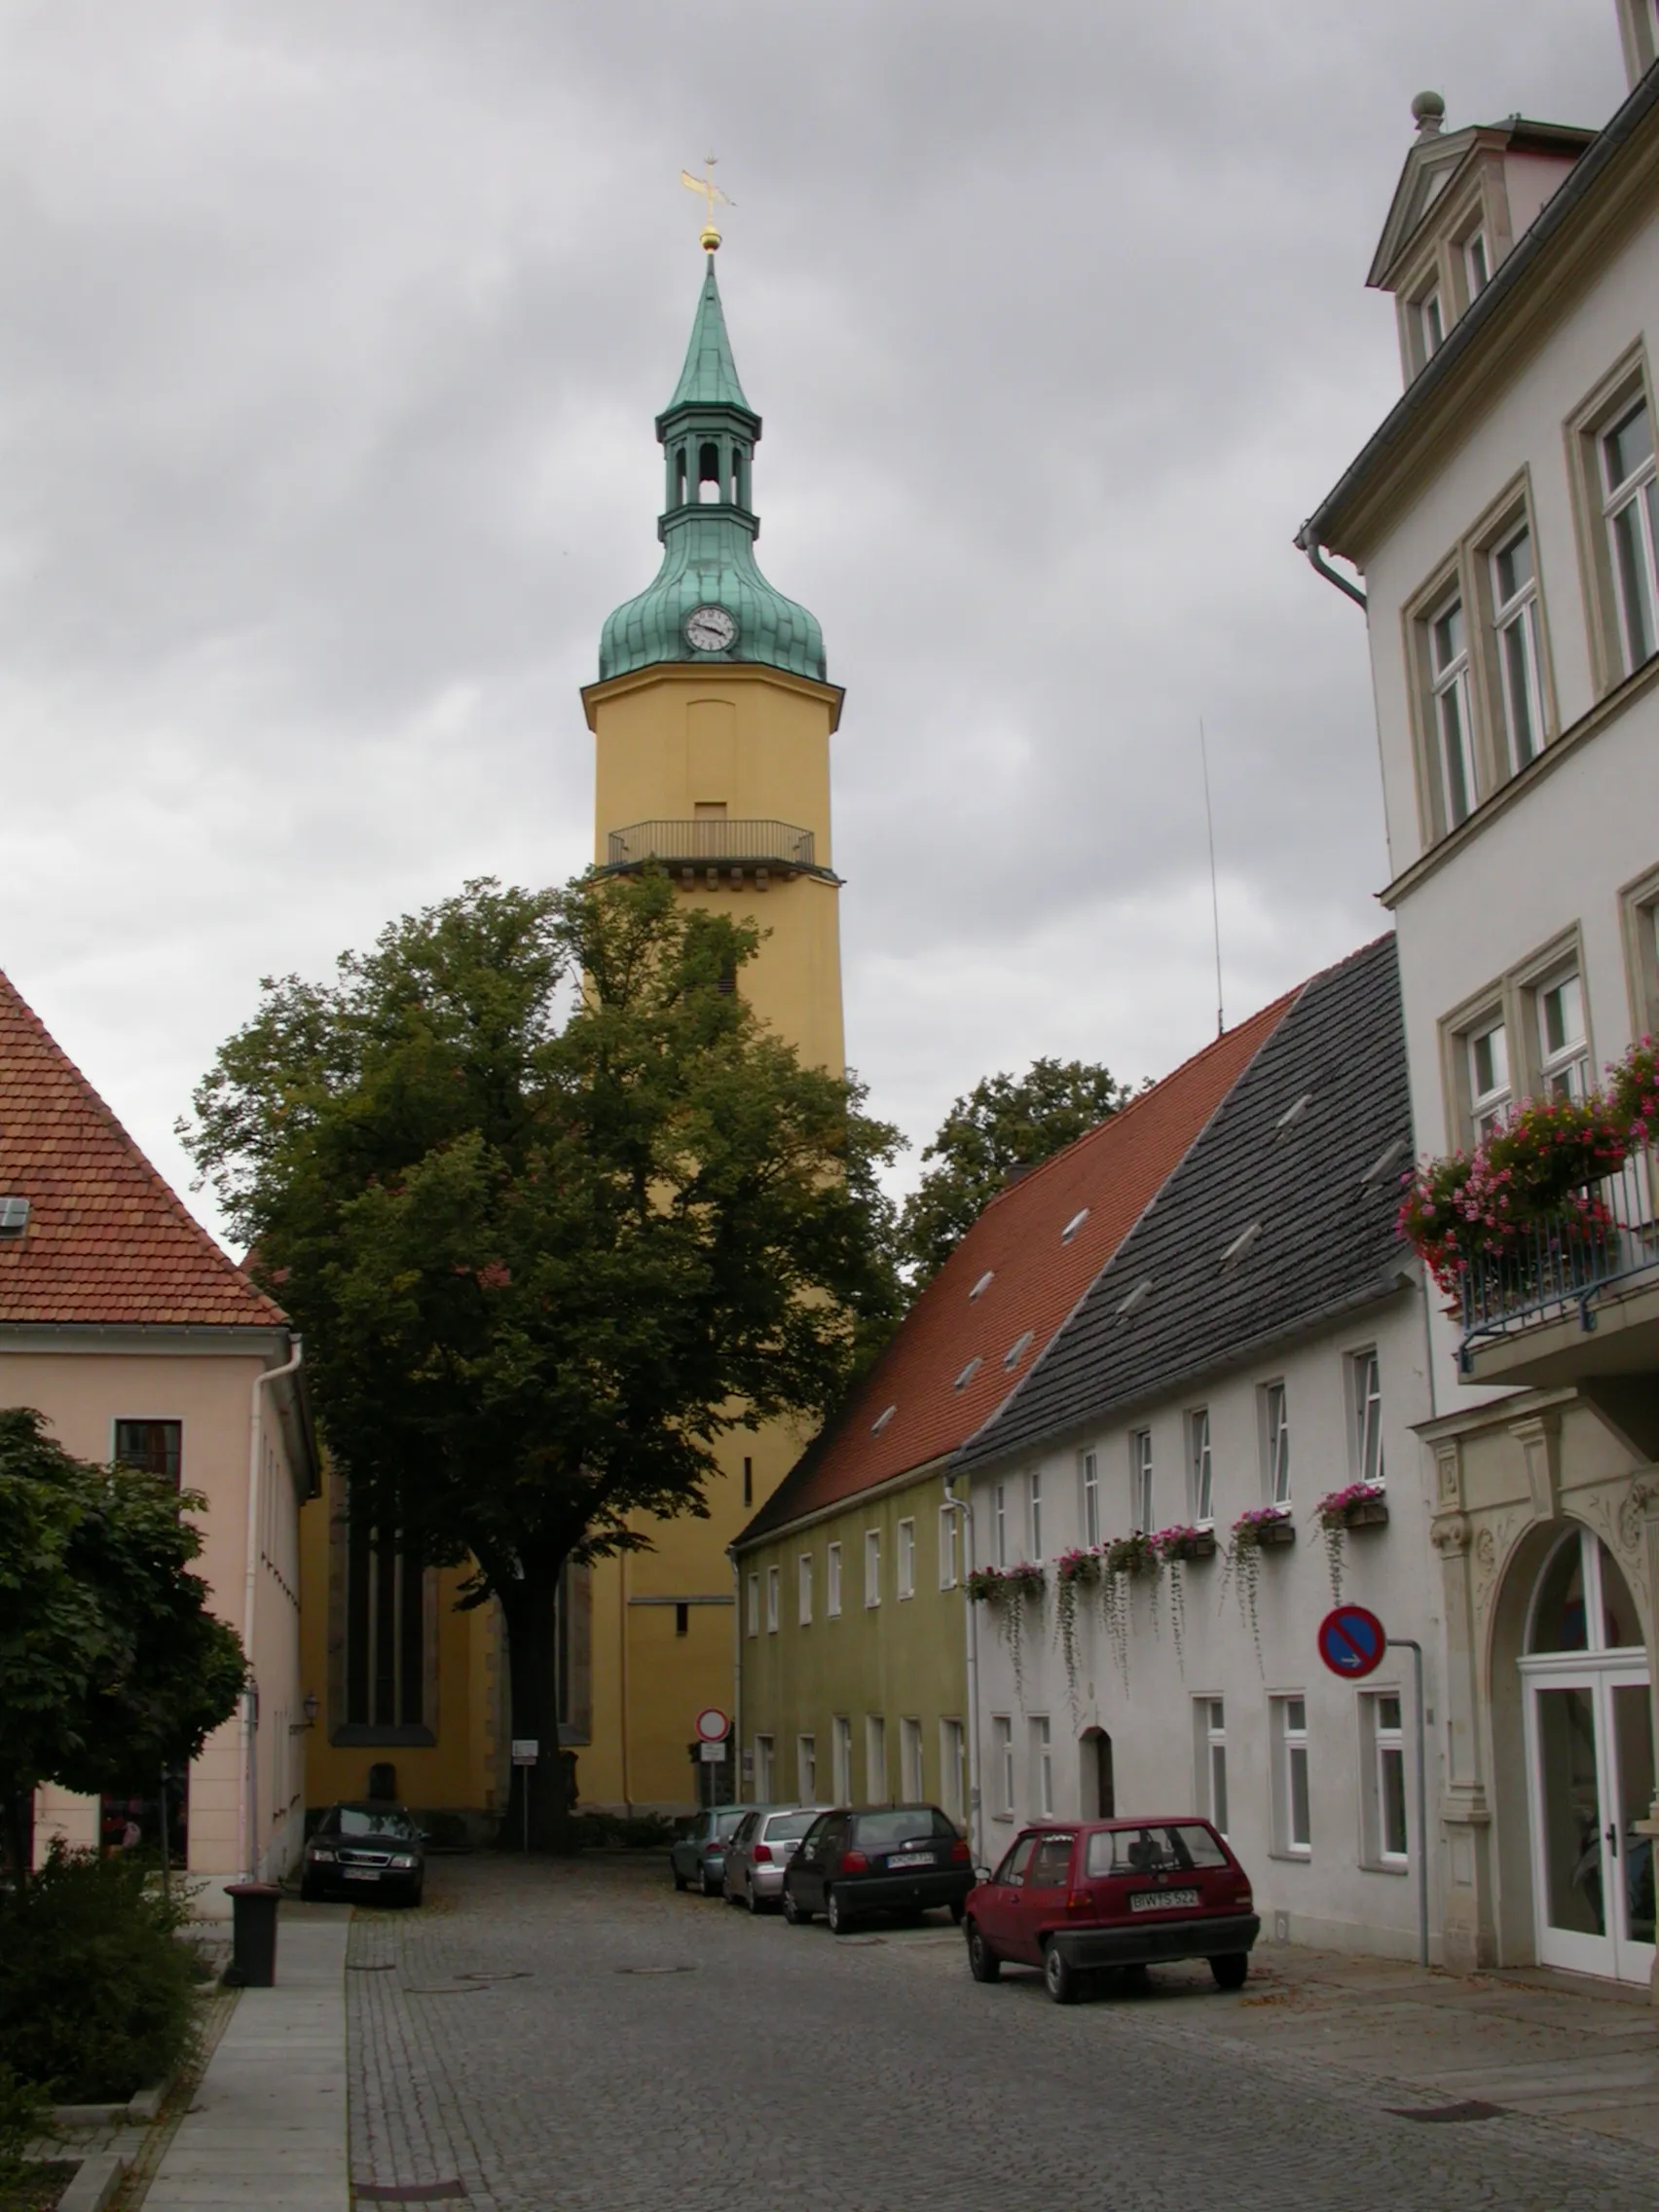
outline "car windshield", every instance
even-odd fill
[[[730,1837],[748,1816],[742,1809],[718,1814],[714,1817],[713,1833],[717,1838]]]
[[[1088,1837],[1087,1875],[1092,1878],[1149,1873],[1189,1872],[1198,1868],[1226,1867],[1228,1857],[1208,1828],[1198,1822],[1147,1825],[1095,1832]]]
[[[935,1837],[955,1837],[956,1830],[943,1814],[932,1808],[899,1809],[860,1815],[855,1822],[857,1840],[861,1847],[882,1851],[900,1847],[907,1842]]]
[[[809,1811],[791,1813],[773,1817],[766,1824],[765,1834],[768,1840],[791,1840],[802,1837],[818,1816]]]
[[[338,1810],[332,1825],[335,1831],[347,1837],[389,1836],[414,1841],[417,1831],[413,1823],[402,1810],[342,1805]]]

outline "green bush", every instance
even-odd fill
[[[176,2068],[191,2046],[195,2026],[193,1959],[188,1946],[176,1937],[189,1908],[153,1889],[147,1868],[131,1860],[67,1852],[58,1844],[25,1890],[0,1894],[0,2066],[25,2070],[60,2102],[111,2102],[123,2100]]]
[[[0,2061],[0,2184],[14,2177],[21,2167],[23,2151],[34,2140],[51,2133],[51,2100],[36,2083],[25,2080],[6,2064]]]

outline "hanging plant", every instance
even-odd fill
[[[1190,1561],[1214,1557],[1216,1546],[1213,1531],[1187,1525],[1173,1525],[1153,1533],[1149,1541],[1155,1555],[1166,1569],[1169,1577],[1171,1623],[1179,1666],[1184,1677],[1184,1627],[1185,1619],[1183,1567]]]
[[[1078,1589],[1099,1583],[1101,1565],[1097,1550],[1073,1548],[1061,1554],[1054,1564],[1056,1633],[1067,1678],[1068,1705],[1075,1729],[1079,1714],[1076,1635]]]
[[[1014,1668],[1016,1695],[1020,1710],[1024,1712],[1023,1660],[1026,1604],[1040,1604],[1046,1584],[1046,1573],[1040,1563],[1023,1562],[1004,1568],[988,1567],[970,1571],[966,1586],[970,1601],[990,1604],[998,1612]]]
[[[1383,1486],[1376,1482],[1358,1482],[1324,1495],[1313,1509],[1325,1544],[1334,1604],[1341,1604],[1346,1533],[1351,1528],[1385,1524],[1388,1516]]]
[[[1223,1593],[1231,1581],[1239,1606],[1241,1620],[1248,1622],[1260,1671],[1264,1670],[1259,1625],[1258,1597],[1261,1550],[1264,1544],[1284,1541],[1277,1531],[1284,1529],[1293,1539],[1289,1509],[1282,1506],[1249,1509],[1232,1524],[1223,1581]]]
[[[1129,1610],[1129,1589],[1127,1577],[1112,1566],[1113,1544],[1099,1547],[1099,1597],[1102,1621],[1125,1692],[1128,1680],[1127,1649]]]

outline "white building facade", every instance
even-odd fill
[[[1654,349],[1659,346],[1659,90],[1652,7],[1630,0],[1619,11],[1633,92],[1599,135],[1521,123],[1447,134],[1438,98],[1419,96],[1419,128],[1371,278],[1396,295],[1407,387],[1401,402],[1301,534],[1316,568],[1334,551],[1362,572],[1376,699],[1415,1127],[1421,1155],[1469,1149],[1529,1098],[1580,1097],[1659,1019],[1659,498],[1654,466]],[[1453,1964],[1540,1963],[1652,1985],[1655,1971],[1653,1880],[1659,1548],[1659,1284],[1650,1163],[1638,1160],[1616,1198],[1619,1253],[1583,1280],[1484,1282],[1473,1305],[1432,1301],[1431,1414],[1421,1430],[1433,1470],[1433,1538],[1448,1642],[1438,1827],[1447,1853],[1446,1950]]]

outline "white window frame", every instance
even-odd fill
[[[1501,1014],[1471,1026],[1459,1040],[1464,1051],[1470,1125],[1477,1142],[1496,1126],[1508,1110],[1513,1098],[1512,1073],[1506,1021]],[[1483,1074],[1480,1065],[1480,1046],[1495,1037],[1498,1049],[1491,1054],[1491,1081],[1483,1086]]]
[[[747,1580],[747,1632],[750,1637],[757,1637],[759,1633],[760,1601],[759,1597],[760,1579],[758,1570],[754,1570],[749,1573]]]
[[[1582,971],[1575,965],[1547,977],[1532,988],[1532,1007],[1538,1060],[1539,1088],[1544,1097],[1583,1099],[1590,1087],[1590,1055]],[[1576,1033],[1570,1032],[1564,1018],[1560,1040],[1552,1045],[1548,1025],[1548,1007],[1553,999],[1576,1013]]]
[[[1054,1812],[1052,1736],[1049,1715],[1029,1715],[1028,1730],[1031,1796],[1034,1819],[1051,1819]]]
[[[769,1636],[779,1634],[781,1609],[781,1568],[774,1564],[766,1568],[766,1629]]]
[[[811,1552],[797,1556],[797,1624],[802,1627],[811,1625],[813,1618],[813,1603],[814,1560]]]
[[[1542,669],[1541,620],[1535,537],[1529,517],[1523,517],[1499,536],[1488,556],[1493,612],[1493,619],[1509,768],[1517,773],[1542,751],[1546,738]],[[1500,565],[1524,538],[1529,546],[1530,575],[1506,597],[1502,593]]]
[[[1027,1498],[1027,1522],[1030,1548],[1027,1557],[1038,1562],[1044,1557],[1043,1540],[1043,1514],[1042,1474],[1040,1466],[1029,1471],[1026,1479]]]
[[[900,1602],[914,1598],[915,1592],[915,1523],[912,1517],[900,1520],[897,1527],[896,1594]]]
[[[827,1570],[826,1612],[827,1618],[838,1618],[842,1610],[842,1544],[837,1540],[827,1544]]]
[[[1419,365],[1425,366],[1445,343],[1446,321],[1444,303],[1440,286],[1437,281],[1412,303]]]
[[[852,1739],[850,1718],[845,1715],[834,1715],[831,1722],[832,1789],[836,1805],[849,1804],[853,1795],[852,1771]]]
[[[1007,1539],[1008,1530],[1007,1484],[999,1481],[992,1488],[992,1504],[993,1564],[1000,1568],[1010,1565]]]
[[[1192,1486],[1192,1514],[1196,1525],[1206,1529],[1214,1525],[1213,1452],[1209,1407],[1193,1409],[1189,1416],[1189,1445]]]
[[[1281,1378],[1262,1384],[1261,1394],[1264,1482],[1266,1502],[1272,1505],[1287,1505],[1291,1499],[1291,1440],[1286,1383]]]
[[[772,1735],[760,1733],[754,1737],[755,1783],[756,1802],[762,1804],[773,1802],[775,1752],[775,1740]]]
[[[1150,1426],[1130,1431],[1130,1475],[1131,1483],[1130,1519],[1132,1530],[1148,1533],[1152,1532],[1153,1440]]]
[[[817,1803],[816,1736],[811,1733],[799,1733],[797,1737],[797,1801],[808,1806]]]
[[[947,1504],[939,1507],[939,1586],[941,1591],[954,1590],[959,1584],[958,1547],[959,1543],[959,1515],[954,1507]]]
[[[1410,1773],[1405,1751],[1403,1700],[1398,1689],[1380,1687],[1359,1693],[1359,1708],[1364,1796],[1363,1862],[1374,1868],[1398,1873],[1409,1871],[1411,1864]],[[1391,1795],[1398,1809],[1400,1840],[1397,1846],[1389,1841],[1388,1813]]]
[[[1597,488],[1601,496],[1623,672],[1627,676],[1647,660],[1659,645],[1659,578],[1655,542],[1659,484],[1656,480],[1652,415],[1644,387],[1627,396],[1627,403],[1615,410],[1597,435]],[[1649,454],[1616,485],[1610,482],[1610,440],[1639,411],[1648,414]],[[1634,517],[1634,575],[1629,574],[1621,552],[1619,525],[1628,512]],[[1644,634],[1639,638],[1634,628],[1629,589],[1633,585],[1645,599],[1640,610]]]
[[[1087,1547],[1097,1545],[1101,1540],[1098,1452],[1091,1448],[1079,1453],[1079,1473],[1081,1507],[1080,1521],[1083,1544]]]
[[[918,1716],[901,1716],[900,1731],[901,1772],[901,1795],[903,1802],[926,1802],[922,1723]]]
[[[940,1749],[940,1803],[949,1818],[959,1825],[965,1821],[967,1805],[966,1765],[966,1734],[963,1721],[959,1718],[947,1716],[940,1719],[939,1725]]]
[[[1384,1484],[1385,1473],[1380,1360],[1378,1348],[1374,1346],[1350,1353],[1348,1361],[1351,1452],[1350,1470],[1353,1481]]]
[[[1273,1765],[1273,1856],[1307,1861],[1312,1856],[1309,1751],[1306,1696],[1301,1691],[1274,1695],[1271,1700],[1272,1743]]]
[[[1015,1807],[1015,1788],[1013,1718],[1008,1714],[993,1714],[991,1718],[992,1750],[992,1777],[998,1792],[998,1799],[993,1817],[1006,1821],[1014,1820]]]
[[[1467,606],[1460,581],[1424,615],[1435,757],[1446,831],[1457,828],[1480,804],[1481,793],[1476,760],[1474,710]],[[1455,620],[1461,625],[1459,645],[1441,659],[1441,629]]]
[[[890,1801],[887,1773],[887,1751],[884,1714],[866,1714],[866,1801],[872,1804],[882,1804]]]
[[[1229,1835],[1230,1803],[1228,1786],[1226,1706],[1223,1697],[1200,1697],[1195,1701],[1199,1772],[1198,1802],[1205,1816],[1223,1836]]]
[[[1491,254],[1485,225],[1478,225],[1461,240],[1460,249],[1466,294],[1470,305],[1480,297],[1492,280]]]
[[[875,1609],[881,1603],[881,1532],[879,1529],[866,1530],[864,1540],[864,1603],[866,1609]]]

